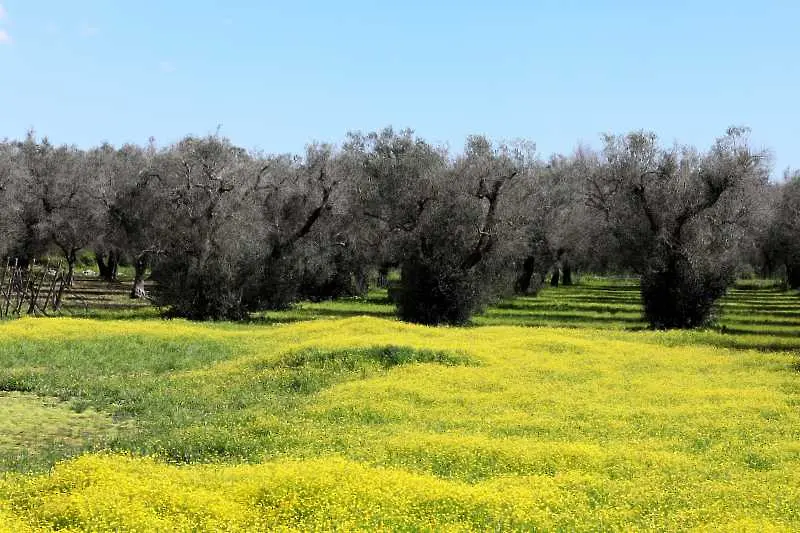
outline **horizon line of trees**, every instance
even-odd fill
[[[749,145],[747,128],[730,128],[705,152],[688,145],[661,146],[654,134],[643,131],[604,136],[602,151],[580,147],[570,154],[540,158],[531,142],[494,143],[482,136],[469,137],[461,154],[423,140],[410,131],[389,128],[369,133],[349,133],[342,145],[310,144],[303,155],[270,154],[242,149],[220,135],[189,136],[167,147],[105,144],[85,150],[69,145],[57,146],[31,132],[24,139],[0,141],[0,257],[13,256],[24,262],[55,252],[61,255],[71,278],[80,252],[92,251],[101,277],[112,281],[121,262],[134,266],[132,297],[143,297],[146,272],[160,285],[154,301],[169,315],[194,319],[243,319],[256,310],[284,308],[301,299],[321,299],[365,294],[370,273],[398,267],[402,275],[398,286],[392,293],[401,319],[426,324],[462,324],[492,301],[512,293],[535,293],[549,271],[568,284],[572,271],[627,272],[639,275],[646,318],[654,328],[683,328],[704,325],[712,315],[715,303],[739,274],[751,272],[783,278],[791,289],[800,287],[800,172],[787,172],[782,183],[769,182],[770,157]]]

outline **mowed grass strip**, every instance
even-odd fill
[[[720,328],[725,332],[740,336],[768,336],[787,339],[787,343],[794,343],[793,348],[800,349],[800,298],[796,291],[782,291],[766,284],[739,284],[736,288],[730,289],[721,303]]]
[[[364,316],[351,318],[248,325],[76,320],[24,320],[0,325],[0,379],[5,389],[58,397],[80,409],[88,407],[136,427],[106,444],[112,455],[94,454],[57,464],[52,472],[33,475],[7,473],[0,483],[0,518],[15,527],[140,530],[298,529],[530,529],[608,530],[717,528],[741,530],[797,530],[800,526],[800,381],[796,353],[724,348],[730,338],[743,347],[755,335],[727,335],[716,332],[661,332],[576,328],[519,327],[431,328]]]
[[[537,296],[517,296],[497,303],[472,319],[473,326],[500,326],[504,325],[584,328],[634,331],[647,329],[637,280],[630,278],[611,279],[584,277],[579,284],[554,288],[546,285]],[[771,281],[748,280],[739,283],[720,300],[715,318],[707,330],[724,333],[727,338],[718,340],[720,346],[760,347],[767,349],[800,349],[800,295],[793,291],[779,291]],[[295,321],[366,316],[393,319],[394,307],[383,290],[372,290],[367,298],[356,298],[331,302],[301,303],[288,312],[265,313],[258,319],[270,323],[285,323]]]
[[[472,319],[472,326],[493,326],[502,325],[564,327],[636,331],[648,328],[644,318],[638,282],[635,278],[603,278],[583,276],[578,284],[554,288],[546,285],[537,296],[517,296],[497,303]],[[800,349],[800,295],[795,291],[783,291],[774,280],[741,280],[719,302],[718,311],[709,330],[728,334],[721,346],[758,347],[765,349]],[[252,324],[282,324],[310,320],[345,318],[361,316],[395,319],[395,308],[384,289],[373,289],[367,296],[331,301],[298,303],[289,311],[259,313],[253,317]],[[80,316],[105,320],[122,319],[157,319],[159,311],[151,307],[116,310],[89,307],[77,311]]]

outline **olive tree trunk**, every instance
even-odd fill
[[[130,295],[130,299],[142,299],[147,298],[147,295],[144,283],[145,276],[148,265],[148,258],[146,252],[137,256],[134,266],[134,279]]]

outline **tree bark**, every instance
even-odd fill
[[[553,271],[550,283],[552,287],[558,287],[559,285],[560,273],[558,265],[556,265],[553,270]]]
[[[65,282],[66,287],[72,287],[74,279],[74,275],[75,265],[77,261],[77,250],[71,250],[66,254],[67,268],[67,272]]]
[[[522,268],[522,272],[518,277],[516,283],[516,292],[520,294],[525,294],[529,291],[536,262],[534,256],[530,256],[525,259]]]
[[[133,284],[130,295],[130,299],[142,299],[147,298],[144,282],[148,262],[146,253],[141,253],[136,259],[134,266],[135,272]]]
[[[119,251],[113,250],[107,252],[95,250],[95,258],[97,263],[99,275],[100,278],[108,282],[112,282],[117,280],[117,275],[119,260]]]
[[[570,286],[573,284],[572,279],[572,273],[570,264],[568,260],[564,260],[562,267],[562,278],[561,283],[565,286]]]
[[[105,252],[95,250],[95,258],[98,269],[98,273],[100,278],[108,280],[109,276],[109,267],[105,261]]]
[[[496,212],[501,190],[506,182],[515,177],[518,171],[514,171],[510,175],[501,177],[496,180],[490,190],[483,190],[485,181],[481,180],[481,186],[476,197],[482,200],[486,199],[489,203],[488,209],[482,225],[479,231],[479,238],[474,248],[462,263],[463,270],[470,270],[479,264],[485,255],[487,255],[494,245],[494,238],[493,233],[496,223]]]

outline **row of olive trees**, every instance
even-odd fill
[[[128,261],[136,268],[132,296],[142,295],[146,270],[160,283],[157,300],[171,315],[200,319],[241,319],[256,310],[283,308],[302,298],[318,299],[365,293],[369,272],[396,266],[401,272],[400,285],[394,292],[400,318],[421,323],[463,323],[491,301],[512,291],[535,292],[549,270],[561,271],[566,281],[575,269],[640,274],[646,315],[654,327],[691,327],[704,323],[744,262],[765,270],[783,268],[791,285],[797,286],[800,274],[797,232],[800,191],[797,176],[782,185],[768,184],[768,158],[748,146],[745,130],[732,129],[705,153],[690,147],[661,148],[654,135],[639,132],[620,137],[607,136],[601,153],[583,148],[570,155],[539,160],[531,143],[494,144],[482,137],[469,137],[463,152],[455,155],[408,132],[388,129],[368,134],[350,134],[342,146],[310,145],[302,156],[264,154],[241,149],[219,135],[186,138],[171,146],[103,146],[89,150],[53,145],[30,134],[22,141],[0,142],[0,253],[25,259],[59,251],[72,274],[80,250],[93,250],[101,275],[113,280],[119,261]]]

